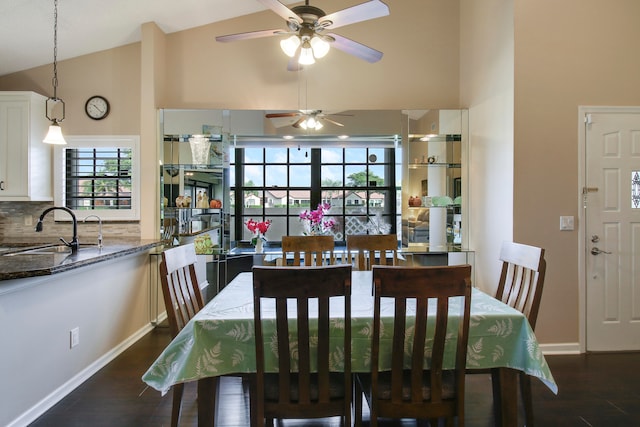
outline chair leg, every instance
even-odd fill
[[[354,389],[354,397],[353,401],[354,405],[354,409],[355,427],[361,427],[362,423],[362,389],[357,378],[355,376],[353,381]]]
[[[177,427],[179,423],[180,414],[181,408],[181,403],[184,390],[184,383],[180,383],[173,386],[172,397],[171,427]]]
[[[198,426],[210,426],[215,425],[215,417],[218,401],[219,377],[209,377],[198,380],[197,384],[198,420]]]
[[[492,390],[493,394],[493,405],[494,421],[495,425],[502,425],[501,400],[500,380],[499,369],[491,369]]]
[[[521,372],[520,377],[520,390],[523,401],[524,408],[525,412],[526,427],[534,427],[532,396],[531,385],[531,377]]]
[[[256,374],[246,374],[242,376],[242,383],[243,393],[245,396],[248,395],[249,401],[249,421],[251,426],[253,427],[257,426],[257,400],[256,396],[257,392],[255,388],[256,386]]]

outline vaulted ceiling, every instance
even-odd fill
[[[140,41],[142,23],[154,22],[167,34],[260,11],[266,9],[256,0],[83,0],[58,0],[58,61]],[[53,62],[54,0],[1,0],[0,5],[0,76]],[[285,4],[294,4],[292,0],[281,0]]]

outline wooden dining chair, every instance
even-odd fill
[[[333,236],[328,236],[323,235],[319,236],[282,236],[282,266],[302,266],[314,266],[331,265],[335,264],[334,249],[335,242]],[[293,259],[292,264],[288,264],[287,254],[293,254]]]
[[[252,403],[256,416],[252,424],[263,426],[266,418],[271,426],[274,419],[293,418],[319,418],[341,416],[345,426],[351,426],[351,399],[352,393],[351,358],[351,265],[337,265],[320,267],[253,267],[254,299],[254,318],[257,374],[254,380]],[[266,372],[264,359],[268,357],[277,359],[278,373]],[[271,304],[275,307],[275,321],[263,319],[263,309]],[[342,343],[338,348],[332,349],[330,339]],[[331,310],[333,303],[338,308]]]
[[[374,313],[371,350],[371,372],[367,374],[356,374],[355,413],[356,427],[362,424],[362,394],[370,406],[370,427],[378,426],[378,418],[411,418],[429,420],[432,426],[437,425],[437,419],[445,417],[448,426],[453,426],[456,418],[459,427],[464,425],[465,370],[470,317],[471,289],[471,265],[431,267],[373,266],[374,304]],[[381,321],[381,298],[392,298],[394,306],[393,324],[382,326]],[[391,347],[381,352],[381,340],[391,340]],[[455,362],[450,366],[445,365],[445,350]],[[455,315],[449,316],[449,309],[458,311]],[[415,310],[406,308],[415,302]],[[429,367],[425,370],[425,360],[429,360]],[[390,366],[390,370],[384,370],[385,365]]]
[[[516,309],[524,314],[534,331],[541,300],[546,270],[546,263],[543,248],[512,242],[503,242],[499,258],[502,262],[502,269],[495,298]],[[526,427],[533,427],[534,423],[531,387],[531,377],[521,371],[519,377],[521,394],[525,411]],[[494,393],[494,404],[497,403],[497,388],[499,384],[497,373],[494,369],[492,372]]]
[[[346,241],[347,245],[347,255],[351,263],[351,258],[355,253],[355,265],[357,270],[371,270],[372,266],[377,264],[382,265],[387,265],[390,261],[392,265],[398,265],[398,244],[397,235],[392,234],[386,235],[347,235]]]
[[[162,260],[159,267],[162,290],[172,338],[176,336],[189,321],[204,305],[200,288],[196,274],[195,265],[197,261],[194,243],[165,250],[162,254]],[[180,383],[173,386],[173,396],[171,420],[171,427],[177,427],[179,422],[182,397],[184,390],[184,384]]]

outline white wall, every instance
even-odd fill
[[[469,107],[470,149],[469,158],[469,183],[470,205],[468,211],[471,222],[470,246],[476,253],[476,285],[490,293],[494,291],[501,266],[498,257],[502,240],[513,240],[513,184],[514,162],[513,158],[514,100],[514,75],[513,71],[514,53],[513,0],[461,0],[461,60],[461,105]]]
[[[49,276],[5,281],[0,282],[0,341],[2,345],[0,352],[0,425],[14,427],[27,425],[150,329],[149,308],[148,254],[142,253],[112,260]],[[70,330],[79,327],[79,345],[70,349]]]

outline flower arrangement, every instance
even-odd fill
[[[251,241],[251,244],[255,246],[258,242],[258,239],[265,240],[264,236],[268,230],[271,224],[270,220],[258,222],[250,218],[245,224],[248,230],[252,232],[254,236]]]
[[[332,230],[337,224],[335,218],[327,218],[326,216],[331,208],[331,204],[326,202],[319,204],[316,210],[310,211],[304,210],[299,216],[300,221],[303,222],[305,229],[304,235],[320,235]]]

